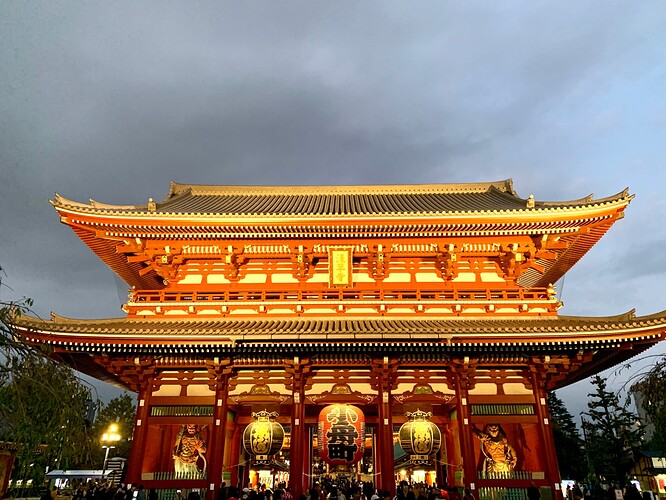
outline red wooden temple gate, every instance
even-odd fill
[[[139,402],[127,481],[169,492],[179,488],[204,488],[213,499],[222,482],[241,486],[268,478],[287,481],[296,497],[324,475],[370,481],[378,488],[392,491],[403,476],[432,483],[471,487],[480,500],[520,493],[533,481],[553,498],[560,498],[558,468],[546,402],[548,391],[582,379],[625,360],[663,339],[666,316],[635,317],[630,314],[603,318],[561,316],[553,284],[565,274],[623,214],[632,197],[626,191],[608,198],[552,203],[519,198],[509,181],[474,184],[401,186],[244,187],[173,184],[165,200],[136,207],[78,203],[56,196],[53,204],[61,219],[131,288],[123,319],[91,320],[21,318],[19,327],[27,342],[52,345],[56,357],[95,376],[137,392]],[[439,451],[423,448],[433,436],[411,436],[425,452],[416,458],[395,453],[398,429],[415,411],[426,412],[442,434]],[[242,444],[244,432],[261,411],[272,416],[285,432],[284,447],[274,455],[250,454]],[[267,450],[275,432],[266,421],[249,439],[260,450]],[[360,460],[342,466],[323,463],[326,456],[350,457],[358,452]],[[343,405],[335,420],[319,413],[331,404]],[[350,404],[363,413],[364,429],[347,413]]]

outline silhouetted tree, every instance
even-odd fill
[[[100,410],[93,426],[92,433],[93,438],[99,442],[100,437],[112,422],[118,424],[118,431],[122,439],[116,444],[113,456],[119,456],[125,458],[129,458],[133,433],[136,410],[134,403],[134,398],[129,394],[124,394],[113,399],[105,406]],[[95,453],[95,462],[101,465],[103,460],[103,453],[100,445]]]
[[[584,444],[572,416],[562,402],[553,391],[548,394],[548,404],[550,412],[553,435],[558,462],[561,476],[565,479],[577,480],[579,481],[585,479],[588,474],[589,470],[584,448]]]
[[[640,446],[643,433],[643,429],[636,414],[627,409],[627,403],[621,404],[618,395],[607,389],[606,380],[596,375],[591,381],[597,390],[587,395],[590,399],[586,415],[590,417],[584,422],[588,453],[594,472],[598,475],[623,485],[625,484],[627,472],[633,464],[633,449]]]

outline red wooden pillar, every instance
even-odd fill
[[[448,462],[447,457],[447,447],[446,440],[447,432],[449,432],[449,428],[448,424],[444,422],[438,425],[441,435],[441,441],[440,448],[435,457],[435,482],[438,487],[448,484],[448,475],[449,467],[444,464]],[[446,474],[443,468],[446,467]]]
[[[535,371],[532,371],[530,381],[532,385],[535,401],[535,406],[539,423],[539,428],[541,432],[543,447],[543,451],[546,463],[546,470],[547,478],[550,482],[549,486],[553,492],[553,498],[557,500],[561,500],[563,496],[560,485],[561,481],[555,448],[549,411],[547,404],[547,394],[543,386],[543,382]]]
[[[296,498],[300,498],[301,493],[307,488],[307,469],[305,457],[306,433],[304,395],[304,391],[303,384],[295,382],[293,390],[293,400],[291,420],[290,461],[290,469],[289,482],[292,495]]]
[[[378,405],[377,439],[378,443],[378,462],[380,466],[378,471],[377,482],[380,484],[383,491],[390,491],[392,496],[395,495],[394,455],[393,442],[393,428],[392,415],[390,403],[390,381],[381,375],[381,379],[378,385],[378,394],[379,398]]]
[[[443,456],[446,462],[447,472],[445,479],[448,485],[451,486],[455,485],[455,477],[454,458],[457,460],[456,448],[454,442],[453,433],[451,427],[453,426],[449,423],[443,427]]]
[[[214,500],[216,497],[222,482],[222,474],[224,467],[224,458],[228,404],[227,400],[228,394],[228,383],[231,373],[227,371],[222,373],[218,373],[216,377],[216,387],[215,402],[213,412],[213,425],[210,440],[208,447],[210,459],[209,460],[209,469],[208,473],[209,485],[207,496],[207,500]]]
[[[304,424],[304,435],[305,437],[303,455],[303,478],[302,482],[303,486],[302,492],[304,492],[311,486],[312,462],[313,439],[311,426]]]
[[[378,396],[377,409],[377,450],[375,454],[376,487],[385,491],[390,491],[393,496],[396,490],[394,468],[393,431],[391,400],[391,391],[395,378],[397,364],[396,360],[391,360],[387,357],[373,360],[373,376],[374,380],[373,387],[377,392]]]
[[[473,490],[477,490],[477,473],[475,463],[472,425],[471,418],[471,414],[468,402],[468,397],[467,380],[469,375],[463,366],[456,372],[456,390],[459,438],[463,467],[464,485]]]
[[[381,483],[382,473],[381,452],[379,448],[380,439],[379,435],[381,431],[381,422],[379,414],[379,403],[378,406],[378,412],[377,423],[373,433],[373,472],[374,476],[373,483],[374,489],[382,489]],[[381,394],[379,396],[381,400]]]
[[[153,380],[152,373],[148,376],[142,377],[139,383],[138,390],[138,404],[131,449],[126,480],[127,484],[140,484],[142,480],[141,477],[146,439],[148,428],[148,418],[150,414],[150,401],[152,392]]]
[[[309,457],[309,452],[306,452],[306,448],[309,444],[305,419],[305,390],[307,383],[308,374],[311,368],[309,359],[294,358],[286,362],[286,370],[292,377],[291,385],[293,402],[292,406],[291,423],[290,456],[290,463],[289,484],[293,498],[299,498],[308,486],[310,466]]]
[[[231,484],[240,488],[241,489],[247,485],[247,481],[249,477],[249,462],[244,465],[244,473],[242,478],[240,471],[240,466],[239,462],[240,454],[240,445],[244,429],[237,422],[234,431],[232,441],[230,444],[230,463],[229,467],[231,471]]]

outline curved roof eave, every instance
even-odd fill
[[[648,336],[666,331],[666,311],[636,318],[627,314],[602,317],[576,317],[486,318],[443,317],[401,318],[380,317],[371,319],[323,317],[271,318],[204,318],[200,317],[182,318],[118,318],[94,320],[66,318],[55,314],[48,320],[27,316],[16,318],[16,325],[24,332],[32,331],[54,336],[76,334],[82,339],[99,337],[108,340],[112,337],[128,339],[136,335],[145,340],[152,336],[180,339],[185,335],[193,335],[210,342],[210,336],[237,336],[240,332],[271,333],[272,338],[278,339],[283,335],[326,333],[354,333],[361,337],[366,333],[404,333],[407,340],[410,334],[420,334],[422,340],[427,334],[438,333],[447,338],[450,343],[463,342],[467,339],[485,343],[504,338],[508,342],[517,341],[530,344],[567,341],[566,336],[573,342],[579,341],[598,340],[605,335]],[[487,334],[488,340],[482,340]]]
[[[96,357],[137,356],[197,357],[203,359],[221,355],[242,358],[249,355],[272,356],[278,361],[282,356],[302,352],[391,352],[397,355],[410,351],[418,354],[431,352],[445,359],[451,356],[473,356],[489,367],[506,360],[511,363],[528,364],[533,356],[566,356],[573,362],[571,370],[555,376],[549,383],[551,389],[562,387],[627,361],[662,340],[666,335],[666,310],[652,315],[631,318],[628,314],[606,317],[582,317],[506,319],[455,319],[448,318],[404,319],[384,318],[372,320],[317,318],[273,319],[136,319],[78,320],[55,315],[48,321],[24,315],[16,319],[16,331],[28,344],[52,346],[54,356],[83,371],[116,384],[120,381],[97,364]],[[433,327],[445,331],[447,324],[451,331],[432,336]]]

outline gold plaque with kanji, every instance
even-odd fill
[[[331,287],[339,287],[352,286],[353,282],[353,272],[352,249],[351,247],[329,247],[329,283]]]

